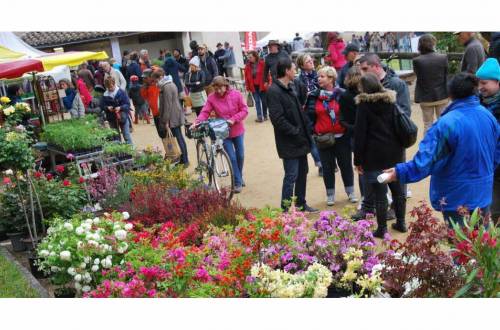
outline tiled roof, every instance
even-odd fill
[[[78,43],[107,39],[111,37],[116,37],[128,35],[137,34],[137,32],[102,32],[95,31],[91,32],[27,32],[21,35],[21,38],[27,43],[34,47],[38,48],[59,46]]]

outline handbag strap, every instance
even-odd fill
[[[165,125],[166,129],[166,136],[171,138],[174,137],[172,132],[169,126],[167,125]]]

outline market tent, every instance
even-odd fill
[[[26,55],[23,53],[13,51],[7,48],[0,45],[0,62],[11,61],[11,60],[20,58]]]
[[[55,53],[45,55],[37,58],[39,60],[43,63],[45,70],[52,70],[54,67],[62,65],[67,65],[71,67],[79,65],[89,60],[104,60],[108,58],[108,56],[105,51],[97,52],[84,51],[75,52]]]
[[[10,50],[24,54],[28,58],[34,58],[46,54],[48,54],[35,48],[29,45],[12,32],[0,32],[0,45],[9,49]]]
[[[11,79],[21,77],[24,73],[34,71],[42,72],[44,69],[42,62],[38,60],[34,59],[20,59],[22,60],[17,60],[1,63],[0,64],[0,79]]]
[[[292,42],[295,37],[295,33],[290,33],[290,31],[272,31],[267,35],[263,38],[257,41],[257,44],[256,42],[257,47],[261,47],[267,46],[269,40],[279,40],[279,42],[287,41],[288,43],[292,43]],[[314,33],[315,32],[301,32],[297,31],[301,37],[305,40],[307,40],[311,38]]]

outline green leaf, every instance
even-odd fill
[[[454,296],[454,298],[458,298],[463,296],[468,292],[472,285],[472,283],[468,283],[462,287]]]
[[[479,270],[478,268],[474,268],[470,274],[468,276],[466,280],[467,284],[468,283],[472,282],[475,278]]]

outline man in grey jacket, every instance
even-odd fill
[[[454,34],[458,36],[459,43],[465,46],[465,48],[461,63],[461,71],[470,73],[474,74],[486,59],[486,54],[483,46],[479,40],[475,36],[475,32],[455,32]]]

